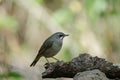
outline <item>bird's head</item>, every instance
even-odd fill
[[[63,32],[57,32],[52,35],[57,39],[63,40],[64,37],[69,36],[68,34],[64,34]]]

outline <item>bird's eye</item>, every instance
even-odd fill
[[[60,33],[59,37],[63,37],[62,33],[61,35]]]

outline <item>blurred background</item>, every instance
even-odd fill
[[[116,64],[120,64],[120,0],[0,0],[0,80],[41,80],[41,74],[44,70],[44,66],[43,66],[46,62],[45,58],[41,58],[35,67],[30,67],[31,62],[33,61],[40,47],[46,38],[50,36],[52,34],[59,31],[66,33],[70,35],[69,37],[64,38],[64,43],[62,48],[60,52],[55,57],[59,59],[59,60],[68,61],[77,56],[81,53],[88,53],[93,56],[97,56],[105,59]],[[58,80],[69,80],[71,79],[63,78],[58,78]],[[55,62],[55,60],[51,59],[48,60],[51,62]],[[50,79],[53,80],[55,79]]]

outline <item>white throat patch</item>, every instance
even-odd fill
[[[62,37],[64,36],[60,37],[61,41],[64,37]]]

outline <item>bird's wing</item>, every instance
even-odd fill
[[[39,59],[45,51],[51,47],[52,47],[53,43],[54,42],[50,40],[46,40],[41,47],[36,57],[30,66],[35,66],[35,65],[38,61]]]
[[[48,49],[52,47],[54,41],[50,40],[46,40],[41,47],[38,53],[38,54],[42,54],[43,53]]]

